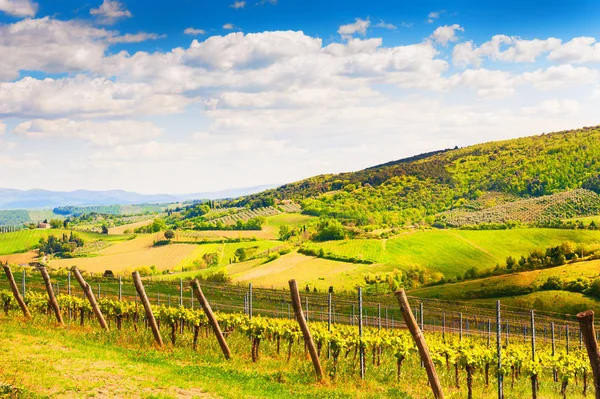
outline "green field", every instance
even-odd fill
[[[274,237],[278,237],[279,232],[279,228],[283,225],[294,227],[305,224],[315,219],[314,217],[297,213],[285,213],[277,215],[268,217],[267,216],[265,226],[264,224],[263,229],[273,234]]]
[[[2,234],[0,236],[0,255],[7,255],[26,252],[34,248],[39,242],[40,238],[45,238],[50,235],[61,236],[64,234],[70,234],[71,230],[61,230],[49,229],[45,230],[37,229],[32,230],[22,230],[17,232]],[[117,242],[129,239],[132,236],[120,235],[111,235],[113,236],[84,232],[76,232],[84,241],[89,242],[100,240],[103,241]]]
[[[597,314],[600,312],[600,301],[594,299],[579,293],[564,291],[541,291],[521,296],[475,300],[471,302],[484,303],[494,303],[499,299],[502,305],[523,310],[535,309],[537,311],[550,312],[554,313],[575,315],[581,311],[592,310]]]
[[[556,276],[568,281],[580,278],[592,279],[600,277],[600,259],[595,261],[579,262],[563,266],[529,271],[462,282],[422,288],[409,291],[412,295],[427,298],[433,298],[451,300],[461,300],[474,299],[488,297],[495,292],[512,288],[538,287],[544,283],[549,277]]]
[[[600,248],[600,231],[553,229],[529,228],[524,229],[479,231],[471,230],[418,230],[385,240],[372,239],[335,241],[310,244],[310,247],[321,248],[330,253],[372,260],[379,264],[369,268],[374,271],[386,271],[409,266],[420,266],[443,273],[447,278],[455,277],[474,267],[480,270],[493,267],[497,264],[503,264],[508,256],[519,257],[537,249],[543,249],[569,241],[575,244],[582,244],[589,248]]]

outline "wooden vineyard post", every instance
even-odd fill
[[[57,321],[60,325],[64,325],[63,319],[60,310],[57,300],[54,294],[53,288],[51,283],[50,278],[46,269],[44,266],[41,266],[38,268],[43,278],[49,298],[50,303],[54,310]]]
[[[159,347],[163,347],[163,343],[161,335],[149,301],[147,296],[139,274],[136,270],[132,275],[133,279],[136,290],[144,307],[146,315],[146,319],[150,325],[154,336],[155,340]]]
[[[532,356],[532,362],[535,363],[536,361],[536,351],[535,353],[536,345],[535,322],[535,317],[534,312],[532,309],[530,314],[531,318],[531,334]],[[532,399],[537,399],[537,375],[532,373],[531,379],[532,387]]]
[[[332,318],[332,294],[330,291],[328,294],[328,317],[327,315],[328,332],[331,332]],[[328,344],[328,359],[331,358],[331,346],[329,341]]]
[[[588,355],[593,373],[594,380],[595,396],[596,399],[600,399],[600,350],[597,343],[594,325],[594,312],[590,310],[579,313],[577,316],[585,345]]]
[[[358,309],[359,339],[359,359],[360,373],[360,377],[363,381],[365,378],[365,370],[366,366],[365,361],[365,349],[362,343],[363,331],[363,307],[362,292],[362,288],[358,286]]]
[[[444,395],[442,389],[435,367],[431,358],[427,344],[421,331],[411,311],[409,303],[404,290],[402,289],[395,293],[401,309],[404,320],[415,341],[428,376],[428,377],[435,399],[443,399]]]
[[[90,286],[83,278],[79,270],[74,266],[71,270],[81,287],[84,292],[101,327],[104,331],[109,331],[109,328],[99,307],[95,297],[93,291]]]
[[[498,393],[498,399],[504,399],[503,388],[502,360],[502,336],[501,313],[501,305],[499,299],[496,304],[496,323],[497,345],[497,356],[498,360],[497,367],[497,377],[498,385],[497,383]]]
[[[216,336],[220,346],[226,359],[229,360],[231,357],[231,353],[226,341],[221,330],[218,322],[211,308],[202,291],[199,283],[196,278],[192,283],[192,288],[196,297],[200,303]]]
[[[15,299],[19,305],[23,313],[24,317],[31,318],[31,315],[23,299],[20,294],[13,275],[8,263],[3,266],[4,271],[8,279],[13,295]]]
[[[555,355],[556,348],[555,337],[555,326],[554,322],[551,322],[551,339],[552,353],[552,357],[556,356]],[[553,378],[554,382],[558,382],[558,376],[557,369],[553,367]]]
[[[296,282],[293,278],[289,283],[292,305],[294,309],[295,315],[303,335],[305,343],[309,351],[318,380],[324,380],[324,374],[320,362],[316,348],[309,329],[303,314],[299,291]]]

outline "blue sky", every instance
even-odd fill
[[[287,182],[318,174],[353,170],[431,150],[599,124],[600,83],[600,1],[565,2],[385,1],[200,1],[196,0],[138,1],[91,0],[87,2],[67,1],[0,0],[0,187],[66,190],[119,188],[147,193],[180,193]]]

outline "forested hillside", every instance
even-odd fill
[[[582,188],[600,193],[600,127],[590,127],[577,130],[559,132],[511,140],[488,143],[450,150],[435,152],[385,164],[356,172],[318,176],[229,202],[231,206],[239,206],[271,203],[275,200],[290,199],[300,202],[305,213],[317,216],[328,216],[336,218],[347,224],[362,226],[399,226],[424,220],[432,223],[439,213],[460,207],[467,201],[476,200],[486,193],[500,193],[510,195],[516,200],[542,196]]]

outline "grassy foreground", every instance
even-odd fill
[[[13,319],[0,315],[0,388],[12,398],[145,398],[149,399],[186,398],[381,398],[426,399],[432,397],[424,370],[419,366],[418,357],[410,355],[405,361],[400,382],[396,382],[395,360],[384,352],[381,366],[374,366],[367,355],[367,380],[361,381],[358,377],[357,362],[351,354],[340,361],[337,377],[321,383],[315,382],[311,364],[300,345],[295,345],[290,362],[285,361],[285,354],[277,355],[274,343],[265,339],[261,345],[261,356],[256,364],[250,361],[250,343],[244,334],[234,333],[227,338],[234,357],[231,361],[224,361],[213,336],[207,332],[201,334],[200,343],[197,353],[190,350],[190,337],[185,334],[178,337],[176,345],[167,344],[162,350],[153,348],[151,333],[143,328],[136,334],[130,327],[103,334],[93,322],[84,327],[73,325],[59,329],[48,317],[36,315],[34,322],[26,322],[12,313]],[[454,368],[437,367],[447,399],[466,398],[465,375],[461,370],[459,389],[455,385]],[[492,377],[489,387],[485,386],[482,372],[474,374],[474,398],[495,399],[495,385]],[[513,398],[525,398],[530,396],[530,381],[526,378],[518,378],[512,386],[507,377],[506,396]],[[552,383],[548,373],[543,374],[539,393],[542,398],[559,398],[559,384]],[[569,397],[581,397],[581,384],[576,383],[569,390]],[[322,359],[325,370],[331,370],[330,360]],[[8,392],[7,386],[17,387],[13,392]]]
[[[187,348],[169,346],[162,350],[153,349],[150,330],[134,338],[127,332],[102,333],[96,328],[74,326],[59,328],[42,318],[35,323],[0,316],[0,384],[15,387],[12,398],[145,398],[149,399],[188,398],[292,398],[376,398],[380,397],[413,398],[393,387],[372,387],[370,383],[343,385],[315,382],[310,362],[292,359],[288,364],[271,356],[265,356],[256,364],[252,364],[247,356],[237,356],[228,363],[219,356],[219,349],[212,335],[202,337],[199,349],[196,353]],[[239,337],[229,344],[236,354],[242,346],[249,346],[248,340]]]

